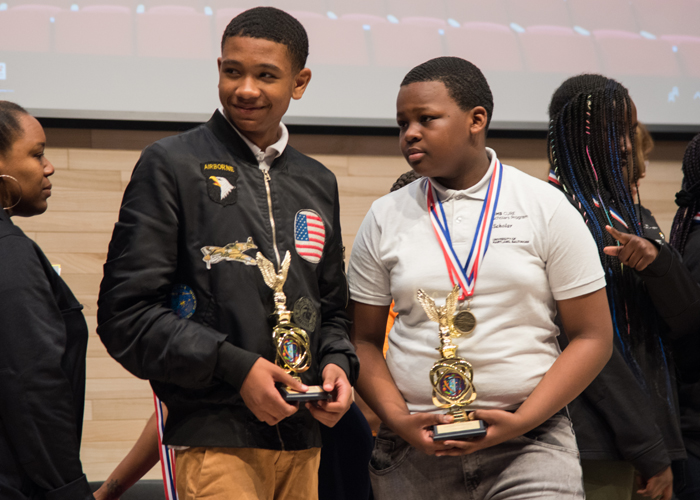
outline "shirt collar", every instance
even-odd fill
[[[497,160],[496,152],[487,146],[486,153],[490,161],[489,168],[482,178],[474,185],[464,190],[455,190],[444,187],[435,178],[429,178],[432,184],[438,193],[441,201],[447,201],[451,199],[464,199],[466,198],[478,200],[484,200],[486,196],[490,179],[494,171]]]
[[[260,164],[265,159],[272,157],[273,160],[280,156],[284,151],[288,143],[289,137],[288,129],[284,124],[280,122],[278,130],[279,139],[275,143],[267,147],[263,155],[261,149],[241,133],[233,123],[228,118],[224,112],[223,107],[220,107],[218,110],[235,131],[248,146]]]

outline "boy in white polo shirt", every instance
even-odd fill
[[[402,152],[413,169],[424,178],[375,202],[355,238],[348,274],[354,322],[354,341],[363,367],[356,387],[382,421],[370,466],[374,493],[377,499],[500,498],[583,498],[581,474],[574,434],[563,408],[590,383],[611,355],[612,333],[604,276],[593,239],[576,211],[558,190],[498,161],[494,151],[485,147],[485,137],[494,104],[489,86],[480,70],[463,59],[443,56],[411,69],[402,83],[396,104]],[[478,321],[473,331],[455,340],[459,356],[473,364],[476,399],[469,407],[470,419],[483,420],[487,426],[486,436],[472,440],[433,440],[432,425],[450,423],[453,419],[433,404],[429,370],[440,357],[438,324],[431,321],[415,295],[421,288],[441,306],[455,285],[460,285],[460,311],[470,311]],[[381,354],[388,308],[393,299],[398,316],[390,335],[386,362]],[[553,320],[557,312],[571,342],[561,355],[556,340],[559,331]]]

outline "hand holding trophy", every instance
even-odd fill
[[[299,375],[309,369],[311,361],[310,342],[307,332],[303,329],[291,322],[292,313],[286,308],[286,298],[283,289],[291,262],[291,253],[287,251],[283,260],[279,274],[275,269],[274,264],[258,252],[256,256],[256,260],[265,282],[274,292],[275,312],[277,323],[273,329],[273,339],[276,349],[276,364],[282,368],[296,379],[301,381]],[[296,391],[288,387],[284,386],[279,389],[286,402],[299,402],[330,399],[330,395],[319,386],[309,386],[308,391],[304,393]]]
[[[457,347],[451,341],[466,332],[455,326],[455,319],[459,320],[459,313],[455,316],[460,289],[457,284],[448,296],[444,306],[437,307],[434,300],[419,288],[417,298],[430,319],[439,324],[439,333],[441,345],[437,349],[442,357],[434,364],[430,372],[430,379],[433,387],[432,400],[435,406],[448,409],[448,414],[454,417],[453,423],[433,426],[433,440],[460,439],[470,439],[486,435],[486,426],[482,420],[470,420],[465,408],[475,401],[477,394],[473,384],[473,371],[470,363],[457,355]]]

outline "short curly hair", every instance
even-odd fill
[[[492,92],[485,77],[479,68],[470,62],[458,57],[438,57],[423,63],[413,68],[404,78],[401,84],[402,87],[413,83],[439,81],[443,83],[448,90],[448,94],[458,105],[464,111],[468,111],[478,106],[484,107],[487,112],[487,130],[490,123],[494,106]]]
[[[294,72],[298,72],[305,67],[309,49],[308,36],[302,24],[295,18],[282,10],[272,7],[257,7],[245,11],[233,18],[225,29],[221,43],[222,51],[227,39],[235,36],[263,39],[282,44],[287,47]]]

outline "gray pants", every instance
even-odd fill
[[[375,500],[459,500],[549,499],[553,500],[584,499],[582,476],[578,450],[570,420],[562,414],[557,414],[537,428],[522,436],[466,456],[456,457],[442,457],[428,456],[414,448],[383,425],[379,429],[369,468]]]

